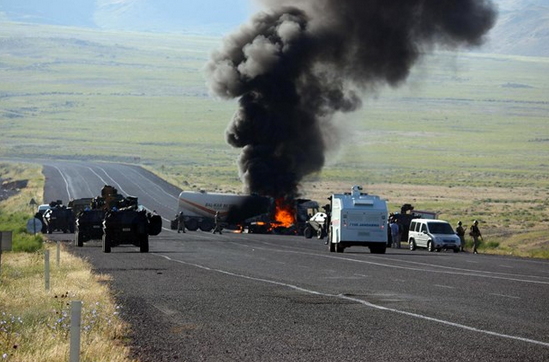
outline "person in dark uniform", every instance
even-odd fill
[[[184,214],[182,210],[178,215],[178,233],[182,232],[185,233],[185,223]]]
[[[480,231],[478,227],[478,222],[476,219],[473,224],[470,228],[470,235],[473,239],[473,253],[478,255],[477,248],[479,245],[479,237],[482,241],[482,236]]]
[[[465,245],[465,230],[462,225],[462,222],[460,221],[459,220],[458,225],[456,228],[456,233],[460,239],[460,243],[461,243],[460,249],[463,253]]]
[[[222,232],[221,222],[220,218],[219,211],[217,211],[214,218],[215,226],[213,232],[214,235],[218,231],[221,236]]]

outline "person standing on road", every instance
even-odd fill
[[[462,221],[458,221],[458,224],[456,228],[456,233],[460,239],[461,247],[460,245],[460,249],[463,253],[464,252],[465,242],[465,230],[462,225]]]
[[[185,223],[184,214],[182,210],[178,215],[178,233],[182,232],[185,233]]]
[[[482,239],[482,236],[480,231],[478,227],[478,222],[476,219],[473,224],[470,228],[470,235],[473,239],[473,253],[478,255],[477,248],[479,245],[479,238]]]
[[[392,218],[390,224],[391,235],[392,241],[392,247],[395,248],[400,248],[400,228],[398,224],[395,219],[396,218]]]
[[[219,211],[217,211],[214,218],[215,226],[213,232],[214,235],[217,232],[219,232],[220,236],[222,234],[221,230],[222,230],[220,218]]]

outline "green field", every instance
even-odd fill
[[[414,69],[407,83],[398,88],[380,87],[364,94],[364,105],[360,111],[335,117],[336,130],[332,133],[333,147],[324,171],[303,181],[303,194],[322,201],[330,192],[347,190],[352,184],[359,184],[389,200],[394,212],[403,202],[411,202],[419,209],[433,210],[452,222],[462,219],[466,224],[478,218],[486,234],[499,243],[498,252],[513,253],[527,244],[526,255],[549,253],[549,237],[543,231],[549,229],[549,58],[528,58],[489,54],[440,52],[433,56],[427,56]],[[221,45],[221,39],[195,36],[97,32],[88,30],[9,23],[0,23],[0,158],[56,158],[129,162],[146,166],[184,188],[236,191],[240,189],[236,159],[240,151],[225,144],[224,131],[236,107],[236,103],[213,99],[208,94],[203,68],[211,51]]]

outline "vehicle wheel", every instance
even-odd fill
[[[324,231],[322,227],[318,229],[317,234],[317,238],[321,240],[323,239],[325,235],[324,236]]]
[[[454,248],[454,253],[458,253],[460,251],[459,248]]]
[[[102,238],[102,251],[105,253],[110,253],[111,251],[111,240],[110,236],[106,233],[105,233]]]
[[[143,253],[148,253],[149,251],[149,241],[148,234],[143,234],[140,241],[140,252]]]
[[[386,244],[379,246],[370,246],[370,252],[373,254],[385,254],[386,252]]]
[[[441,250],[441,248],[436,248],[436,252],[440,252]]]
[[[338,253],[343,253],[344,251],[344,247],[340,244],[342,243],[335,243],[335,252]]]
[[[411,251],[417,250],[416,249],[417,247],[414,239],[410,239],[409,243],[409,247]]]
[[[305,237],[305,238],[310,239],[311,239],[313,235],[313,231],[311,227],[310,226],[306,226],[303,232],[303,233]]]
[[[201,231],[208,232],[212,231],[214,226],[209,220],[203,220],[199,223],[199,227]]]
[[[185,225],[187,229],[191,231],[195,231],[198,230],[198,223],[196,219],[191,219],[187,221],[186,221]]]
[[[429,252],[433,252],[435,250],[434,245],[432,241],[429,241],[427,245],[427,248]]]
[[[81,232],[77,231],[75,233],[75,237],[76,245],[79,247],[83,247],[83,236],[79,233]]]
[[[331,242],[331,239],[329,242],[329,251],[331,252],[335,252],[335,244]]]

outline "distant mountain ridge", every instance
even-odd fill
[[[229,31],[247,19],[251,13],[249,0],[138,0],[14,0],[1,0],[0,5],[0,18],[12,21],[94,28],[113,30],[162,32],[215,32],[220,30]]]
[[[114,30],[160,32],[180,32],[218,35],[226,34],[248,19],[252,12],[252,0],[96,0],[0,0],[0,20],[37,23]],[[494,0],[499,9],[498,22],[488,36],[488,41],[480,51],[529,56],[549,56],[549,0]]]

